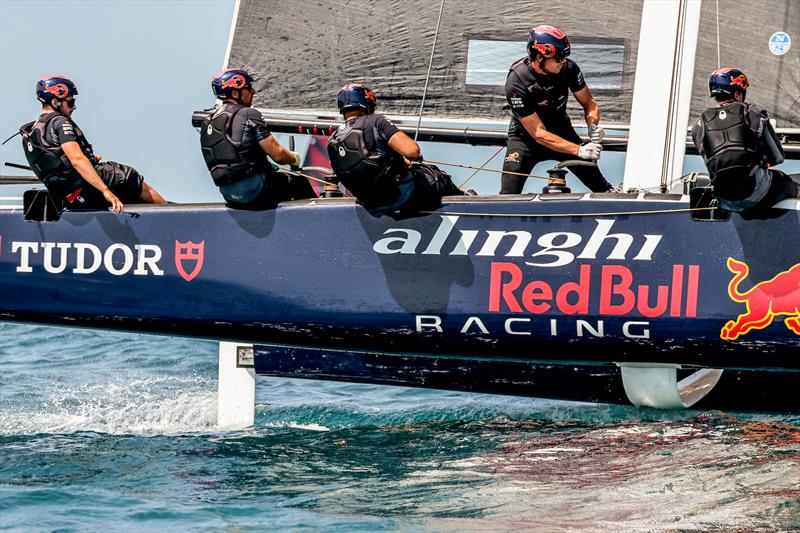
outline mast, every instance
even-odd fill
[[[682,174],[684,156],[686,151],[686,127],[688,123],[700,16],[701,0],[684,0],[673,1],[644,0],[631,113],[630,132],[623,183],[625,189],[664,187]]]

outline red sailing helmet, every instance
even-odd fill
[[[709,88],[710,96],[722,96],[733,97],[736,92],[742,92],[743,101],[750,82],[744,73],[737,69],[729,67],[714,69],[709,78]]]
[[[532,60],[536,54],[540,54],[547,59],[551,59],[561,60],[569,56],[571,51],[570,42],[566,36],[561,30],[554,26],[546,25],[541,25],[533,28],[529,34],[527,48],[529,56]]]

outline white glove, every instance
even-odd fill
[[[595,142],[591,142],[584,145],[580,145],[577,155],[579,158],[587,160],[599,160],[601,156],[602,149],[601,145]]]
[[[300,167],[302,162],[300,155],[296,152],[290,152],[293,158],[293,160],[290,164],[291,167]]]
[[[601,143],[604,137],[604,131],[603,127],[599,126],[599,124],[592,124],[589,128],[590,141],[596,143]]]

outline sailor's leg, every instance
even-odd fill
[[[140,197],[142,201],[146,203],[159,204],[166,204],[167,202],[154,188],[147,183],[143,181],[142,184],[142,189]]]
[[[522,192],[527,176],[539,160],[536,159],[531,148],[521,137],[510,134],[508,138],[506,154],[504,160],[500,194],[519,194]],[[510,175],[509,171],[515,173]]]

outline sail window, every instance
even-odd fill
[[[518,59],[526,55],[526,41],[515,40],[469,39],[467,47],[467,61],[465,81],[467,91],[479,92],[501,90],[504,86],[509,66]],[[594,93],[610,94],[622,92],[625,49],[623,40],[585,43],[573,43],[571,58],[579,64]]]

